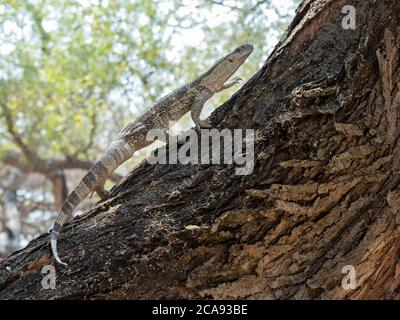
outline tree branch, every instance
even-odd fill
[[[4,103],[0,103],[0,105],[3,111],[3,115],[5,118],[7,129],[12,138],[13,141],[19,148],[23,153],[27,160],[34,163],[36,165],[38,165],[40,160],[36,153],[31,150],[24,142],[22,138],[16,130],[14,124],[15,123],[11,112],[8,108]]]
[[[92,167],[94,163],[90,161],[85,160],[81,160],[73,157],[67,156],[67,160],[39,160],[36,162],[31,162],[22,160],[23,158],[21,154],[14,152],[9,152],[4,155],[2,160],[4,163],[18,168],[25,173],[34,172],[40,173],[47,176],[51,174],[51,172],[58,170],[62,170],[81,169],[87,171]],[[109,179],[116,183],[118,182],[123,178],[119,174],[115,173]]]

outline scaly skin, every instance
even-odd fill
[[[105,181],[119,166],[130,158],[134,152],[143,148],[152,143],[152,141],[146,141],[146,136],[148,131],[155,128],[167,131],[170,121],[177,121],[189,111],[196,126],[200,128],[211,128],[211,123],[207,120],[200,120],[200,115],[204,105],[214,94],[230,87],[242,80],[236,77],[227,83],[228,80],[244,62],[253,50],[253,45],[246,44],[239,47],[218,61],[206,72],[192,82],[181,87],[158,101],[144,112],[134,121],[130,123],[122,130],[109,147],[86,174],[67,198],[53,226],[50,237],[52,251],[55,258],[58,263],[65,265],[60,259],[57,252],[57,239],[62,226],[67,217],[86,196],[95,190],[103,198],[106,194],[103,189]]]

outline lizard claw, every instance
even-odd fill
[[[238,84],[239,83],[244,81],[245,80],[241,77],[237,76],[233,78],[232,79],[232,83]]]
[[[210,120],[208,119],[204,120],[203,120],[199,122],[199,125],[200,129],[207,129],[212,128],[212,124]]]

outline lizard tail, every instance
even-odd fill
[[[53,226],[50,236],[50,242],[53,255],[57,262],[65,266],[68,265],[60,260],[57,250],[57,240],[62,226],[67,218],[84,198],[98,187],[103,185],[108,176],[120,165],[127,160],[133,155],[134,149],[129,144],[122,141],[115,141],[110,147],[90,169],[70,194],[69,194],[62,207]]]

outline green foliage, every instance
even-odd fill
[[[239,73],[247,78],[257,70],[266,57],[265,53],[270,48],[269,39],[281,33],[288,20],[282,12],[282,21],[270,23],[270,17],[280,11],[268,1],[223,1],[145,0],[126,1],[120,0],[1,0],[0,5],[0,102],[5,104],[12,114],[16,131],[21,135],[27,145],[31,147],[43,158],[63,158],[68,155],[93,159],[118,131],[138,113],[162,95],[195,78],[222,55],[243,43],[253,43],[256,47],[253,57]],[[16,149],[7,132],[4,122],[0,122],[0,152]],[[185,44],[184,40],[192,37],[204,37],[201,41]],[[231,91],[222,95],[217,102],[227,98]]]

